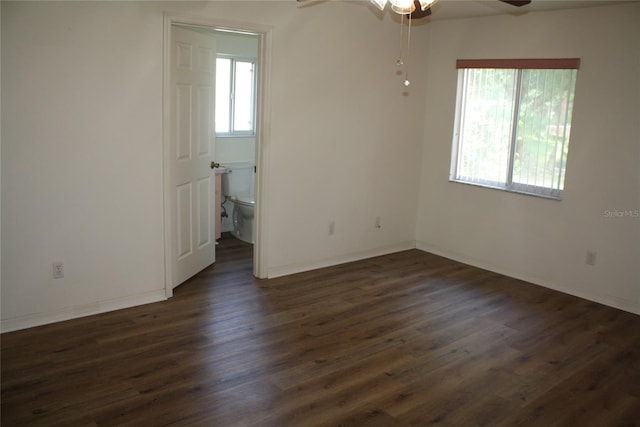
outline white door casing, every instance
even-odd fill
[[[256,183],[255,234],[256,242],[254,246],[254,273],[257,277],[264,278],[268,277],[268,234],[267,230],[269,179],[270,118],[271,68],[272,35],[273,27],[244,21],[241,23],[229,21],[210,16],[178,14],[164,10],[163,43],[163,142],[163,172],[162,185],[163,189],[165,293],[167,298],[172,298],[176,274],[176,240],[174,226],[175,207],[172,203],[174,188],[171,175],[173,156],[171,140],[173,136],[172,125],[173,119],[171,105],[172,95],[171,74],[174,51],[171,32],[174,25],[193,26],[215,30],[235,31],[258,35],[260,42],[258,64],[258,101],[256,123],[256,164],[257,168]]]
[[[171,286],[174,288],[215,261],[215,210],[215,176],[212,168],[214,140],[214,96],[216,49],[216,39],[211,35],[198,32],[179,26],[171,25],[170,82],[170,146],[169,177],[171,189],[169,199],[172,218],[171,224],[173,276]]]

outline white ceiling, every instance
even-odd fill
[[[515,7],[497,0],[439,0],[432,8],[432,15],[426,19],[433,20],[440,20],[466,18],[495,15],[508,14],[517,16],[531,12],[556,10],[589,7],[596,7],[621,3],[638,2],[639,0],[534,0],[528,5],[520,7]]]
[[[640,0],[534,0],[528,5],[516,7],[498,0],[439,0],[432,7],[432,14],[427,17],[414,21],[414,25],[421,25],[433,21],[470,18],[497,15],[506,15],[517,16],[535,12],[582,8],[607,6],[626,3],[638,3]],[[388,4],[382,12],[368,0],[286,0],[296,2],[299,9],[314,9],[318,7],[322,7],[331,2],[345,2],[368,8],[372,13],[381,19],[385,16],[389,16],[395,21],[400,22],[400,16],[391,11]],[[272,1],[270,0],[256,0],[260,1]]]

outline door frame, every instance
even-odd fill
[[[172,157],[170,152],[171,122],[171,92],[170,81],[171,59],[171,25],[176,24],[200,27],[206,27],[210,29],[253,34],[257,36],[259,41],[258,64],[258,78],[256,125],[256,174],[255,197],[256,202],[254,221],[253,274],[260,278],[267,278],[267,226],[268,160],[267,149],[270,137],[270,84],[272,27],[258,24],[225,21],[211,17],[193,16],[164,12],[163,41],[163,89],[162,98],[163,168],[162,172],[163,178],[164,256],[164,276],[166,298],[171,298],[173,294],[172,280],[175,268],[174,262],[175,244],[172,239],[171,228],[174,217],[169,200],[171,185],[168,172]]]

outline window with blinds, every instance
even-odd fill
[[[451,172],[450,179],[454,181],[558,199],[562,197],[571,126],[571,118],[579,59],[521,59],[517,60],[457,60],[458,86]]]

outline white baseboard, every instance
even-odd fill
[[[627,301],[618,298],[577,291],[568,287],[547,282],[537,278],[525,275],[481,261],[469,258],[462,255],[439,249],[430,245],[425,242],[417,241],[416,246],[417,249],[460,262],[469,265],[500,274],[557,291],[625,311],[635,314],[640,314],[640,306],[632,304]]]
[[[274,278],[313,270],[360,260],[393,253],[411,249],[415,249],[415,241],[407,241],[396,244],[379,248],[346,254],[335,257],[325,259],[320,261],[309,263],[291,264],[283,266],[269,268],[267,274],[267,278]]]
[[[74,306],[51,312],[39,313],[14,318],[2,319],[0,322],[0,331],[4,333],[43,325],[72,319],[136,306],[166,300],[166,294],[164,288],[162,289],[141,294],[108,300],[94,302],[82,305]]]

